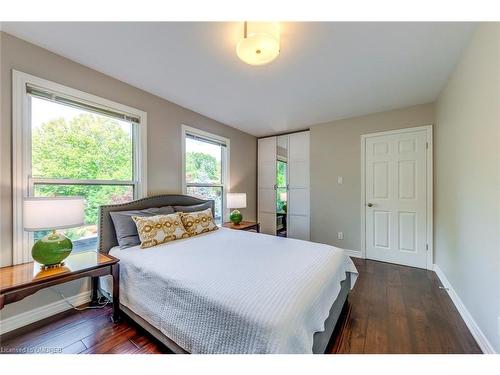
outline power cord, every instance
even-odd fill
[[[86,310],[89,309],[101,309],[107,306],[110,302],[110,300],[103,295],[100,296],[97,301],[97,306],[91,306],[79,307],[75,306],[66,298],[62,292],[58,291],[55,292],[70,306],[75,310],[80,311]],[[104,302],[100,301],[104,300]]]

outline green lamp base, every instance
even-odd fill
[[[58,233],[54,230],[53,232],[43,237],[35,243],[32,249],[32,256],[35,261],[46,267],[50,267],[60,265],[62,261],[68,257],[72,251],[73,245],[70,239],[65,236],[64,234]]]
[[[242,215],[240,211],[236,209],[230,213],[230,214],[229,218],[232,223],[236,225],[238,225],[242,220]]]

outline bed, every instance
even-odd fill
[[[213,211],[213,202],[182,195],[162,195],[117,205],[102,206],[100,210],[99,237],[99,251],[110,254],[120,259],[120,310],[164,344],[175,353],[324,353],[357,275],[357,271],[351,259],[340,249],[310,242],[222,228],[215,231],[145,249],[134,246],[122,250],[118,246],[110,212],[169,206],[189,206],[210,202]],[[103,282],[103,289],[110,288]]]

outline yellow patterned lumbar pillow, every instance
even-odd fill
[[[211,208],[201,211],[185,213],[181,213],[182,222],[184,226],[188,233],[192,236],[211,231],[218,229],[213,217]]]
[[[140,248],[147,248],[155,246],[159,244],[183,238],[188,238],[189,234],[184,227],[179,213],[173,213],[175,214],[151,216],[149,217],[133,216],[132,218],[136,224],[139,237],[141,241]]]

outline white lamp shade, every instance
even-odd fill
[[[84,199],[80,197],[30,197],[24,199],[23,214],[24,229],[27,231],[33,231],[59,229],[82,226],[84,223]]]
[[[227,196],[227,208],[246,208],[246,193],[228,193]]]

